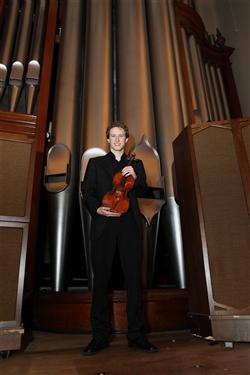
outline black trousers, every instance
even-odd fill
[[[111,330],[110,315],[108,297],[108,288],[115,251],[119,251],[122,269],[124,273],[127,296],[128,339],[135,339],[141,337],[144,325],[143,316],[141,278],[142,256],[142,243],[140,231],[131,213],[128,213],[123,216],[118,218],[109,218],[108,224],[106,225],[105,230],[99,238],[92,241],[92,253],[91,253],[94,278],[92,298],[91,320],[93,335],[96,339],[108,339]]]

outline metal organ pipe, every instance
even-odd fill
[[[14,54],[9,80],[10,90],[10,111],[14,112],[16,108],[22,88],[24,75],[25,64],[27,60],[30,41],[30,36],[32,24],[33,16],[33,0],[26,0],[23,4],[21,11],[21,17],[19,23]]]
[[[173,0],[166,2],[166,4],[169,12],[169,20],[172,33],[169,34],[172,36],[174,54],[175,58],[175,62],[177,74],[178,82],[178,86],[180,94],[181,106],[181,110],[183,118],[183,122],[184,126],[186,126],[190,123],[188,110],[187,101],[185,90],[183,74],[181,64],[179,47],[176,34],[176,28],[174,10]]]
[[[211,120],[215,120],[219,118],[216,104],[215,99],[215,95],[212,80],[210,67],[209,63],[206,63],[205,66],[206,75],[207,79],[209,95],[211,100],[211,108],[212,116]]]
[[[6,81],[10,67],[11,56],[14,44],[18,18],[19,6],[19,0],[9,0],[6,10],[6,14],[4,16],[3,27],[1,32],[0,47],[0,99],[2,98],[6,85]]]
[[[218,84],[217,74],[216,73],[215,66],[211,65],[210,68],[212,79],[214,90],[216,102],[218,114],[218,118],[215,120],[220,120],[224,119],[224,115],[222,106],[220,94]]]
[[[184,48],[186,59],[188,74],[189,78],[191,95],[194,112],[198,110],[198,100],[196,94],[194,80],[193,73],[191,65],[191,60],[187,37],[187,36],[186,32],[184,28],[181,29],[182,35],[182,37]]]
[[[118,97],[117,78],[117,71],[118,73],[117,64],[117,24],[116,5],[116,1],[112,1],[112,77],[113,107],[113,120],[119,120],[118,111]]]
[[[31,114],[32,112],[38,89],[40,74],[41,61],[43,49],[43,44],[45,24],[47,11],[47,0],[39,0],[36,4],[35,21],[32,38],[31,49],[29,56],[27,71],[25,79],[26,97],[26,113]]]
[[[189,44],[193,69],[193,73],[194,73],[197,91],[197,95],[199,100],[199,111],[201,115],[201,120],[204,121],[208,121],[209,119],[209,115],[208,113],[206,100],[205,93],[204,83],[202,77],[201,69],[197,50],[197,44],[195,39],[193,35],[192,34],[189,38]]]
[[[130,138],[129,143],[132,147],[132,137],[134,138],[134,142],[137,144],[144,134],[154,147],[156,143],[154,111],[153,110],[152,85],[150,73],[150,64],[148,46],[145,11],[145,2],[141,0],[135,1],[129,1],[117,0],[117,21],[119,26],[117,28],[117,50],[119,66],[118,71],[118,111],[120,119],[128,125],[132,136]]]
[[[84,77],[84,100],[82,104],[83,136],[83,150],[94,147],[99,147],[103,149],[107,149],[107,144],[105,136],[106,127],[112,122],[112,49],[111,42],[112,38],[111,19],[112,15],[111,0],[103,0],[101,1],[91,1],[87,2],[87,38],[85,58]]]
[[[149,33],[150,48],[154,58],[152,62],[151,71],[155,97],[154,106],[154,110],[156,121],[156,129],[158,150],[161,157],[161,166],[165,181],[166,193],[166,201],[161,210],[161,221],[164,228],[163,234],[165,241],[169,246],[172,264],[174,271],[176,285],[181,288],[186,286],[185,275],[179,209],[174,196],[173,175],[173,162],[172,141],[181,131],[188,116],[182,117],[181,105],[183,104],[179,95],[179,89],[177,76],[178,72],[176,65],[176,57],[173,51],[173,40],[170,35],[174,34],[175,29],[172,30],[171,15],[169,7],[164,1],[147,2],[147,10]]]
[[[217,67],[217,69],[218,81],[221,93],[223,106],[224,108],[224,115],[226,119],[230,119],[230,113],[229,109],[226,95],[223,81],[221,72],[221,68],[219,67]]]
[[[56,291],[62,291],[65,286],[65,268],[69,246],[70,237],[75,208],[78,196],[80,152],[80,101],[82,81],[81,67],[82,63],[83,37],[82,23],[84,2],[81,0],[68,0],[63,2],[64,6],[62,25],[62,31],[60,47],[53,119],[52,138],[53,145],[49,150],[47,158],[47,165],[45,169],[45,185],[48,192],[49,236],[49,243],[52,257],[53,271],[53,289]]]
[[[199,61],[200,67],[201,78],[203,83],[204,95],[206,106],[209,118],[210,122],[213,116],[212,112],[211,99],[209,93],[208,85],[205,68],[202,56],[200,45],[197,45],[197,56]]]

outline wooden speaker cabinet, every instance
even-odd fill
[[[0,138],[0,168],[1,172],[0,177],[0,298],[1,302],[0,315],[0,351],[8,351],[20,348],[21,336],[23,332],[21,317],[22,302],[25,268],[27,244],[31,202],[32,186],[34,170],[35,152],[35,141],[30,137],[5,133],[1,133]]]
[[[45,146],[46,131],[49,117],[48,112],[52,70],[53,56],[56,39],[58,4],[58,0],[52,0],[48,2],[36,2],[37,6],[34,11],[30,7],[30,12],[25,12],[28,6],[32,7],[32,3],[18,2],[4,2],[4,6],[0,6],[0,23],[1,37],[14,26],[13,19],[7,15],[14,15],[22,27],[15,35],[17,39],[13,41],[19,51],[18,56],[24,56],[24,72],[28,71],[27,65],[31,57],[27,55],[29,50],[38,58],[40,47],[42,52],[39,59],[34,66],[39,68],[38,76],[21,76],[11,83],[9,78],[1,83],[0,108],[0,302],[0,351],[2,356],[12,350],[19,349],[23,332],[22,321],[22,303],[24,286],[26,282],[26,295],[32,296],[34,285],[36,242],[36,235],[38,223],[38,210],[43,167],[43,158]],[[13,50],[10,44],[6,43],[12,38],[3,38],[1,48],[2,55],[11,57],[4,60],[6,66],[2,64],[9,76],[12,61],[14,57],[9,53]],[[23,18],[25,13],[33,25],[32,32],[26,33],[27,28]],[[27,77],[37,78],[32,80],[23,79]],[[33,34],[37,37],[34,45]],[[13,100],[16,106],[12,108]],[[33,75],[35,70],[31,70]],[[32,107],[29,102],[33,102]]]
[[[193,333],[204,336],[211,335],[217,340],[228,341],[250,341],[250,192],[250,119],[234,120],[192,125],[185,128],[173,143],[177,190],[180,207],[186,267],[187,271],[189,300],[189,314]]]

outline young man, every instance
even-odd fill
[[[137,349],[149,352],[156,352],[157,348],[147,341],[143,333],[143,315],[141,289],[142,241],[140,213],[136,197],[146,195],[147,189],[146,176],[142,160],[135,160],[128,166],[128,162],[125,152],[125,148],[129,135],[127,126],[119,122],[114,122],[107,128],[106,135],[110,150],[106,155],[90,159],[86,171],[82,189],[84,201],[92,217],[91,232],[91,256],[94,279],[92,297],[91,320],[93,335],[93,339],[83,351],[82,355],[92,355],[109,346],[109,339],[111,328],[109,317],[108,298],[108,287],[115,250],[119,251],[121,263],[124,274],[127,293],[128,345]],[[130,203],[128,211],[122,215],[102,205],[102,199],[104,195],[112,190],[113,175],[121,170],[124,177],[132,176],[135,180],[133,188],[128,193]]]

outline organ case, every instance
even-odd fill
[[[212,335],[216,340],[235,341],[250,341],[249,323],[250,317],[250,288],[249,284],[250,268],[250,227],[249,223],[250,213],[250,179],[249,158],[250,124],[249,119],[236,120],[215,122],[192,125],[184,129],[173,143],[178,197],[180,205],[185,257],[187,271],[189,300],[189,315],[191,322],[192,332],[203,336]]]
[[[11,350],[15,350],[20,348],[23,330],[22,319],[22,310],[24,283],[25,281],[27,295],[33,291],[34,285],[34,271],[36,237],[40,188],[48,113],[49,96],[53,55],[55,41],[58,1],[54,0],[50,1],[42,0],[36,2],[28,1],[1,2],[0,9],[0,19],[1,37],[11,35],[5,31],[12,29],[13,38],[2,39],[0,47],[0,172],[0,298],[1,302],[0,313],[0,350],[2,356],[7,356]],[[30,44],[32,39],[32,62],[36,64],[30,70],[28,50],[26,46]],[[11,80],[11,74],[17,67],[15,79]],[[23,75],[24,70],[30,73],[28,80]],[[32,27],[33,33],[27,33],[27,26]],[[37,55],[38,61],[34,60]]]

